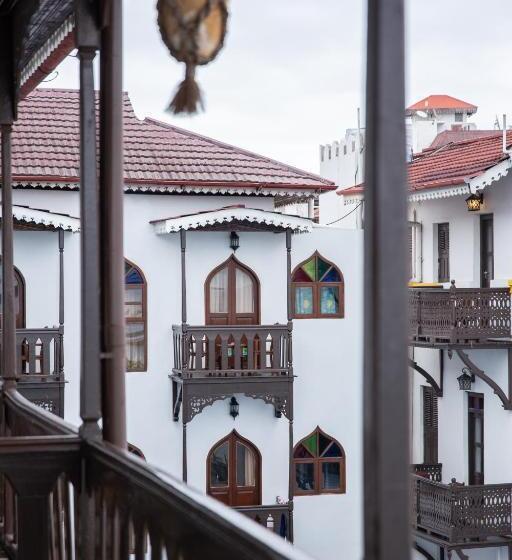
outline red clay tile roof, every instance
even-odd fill
[[[436,149],[429,148],[414,156],[413,161],[408,164],[409,191],[414,192],[429,189],[461,185],[467,180],[475,177],[509,157],[502,150],[502,134],[495,135],[449,144]],[[364,189],[362,184],[337,192],[341,195],[362,193]],[[512,131],[508,131],[507,136],[507,146],[512,146]]]
[[[408,107],[406,110],[407,115],[417,110],[428,111],[434,109],[438,111],[442,111],[464,110],[469,113],[473,113],[477,111],[477,106],[455,98],[448,95],[431,95]]]
[[[503,132],[496,130],[447,130],[438,134],[428,148],[438,148],[447,144],[484,137],[497,135],[501,135]]]
[[[139,120],[134,113],[129,97],[125,92],[124,99],[125,183],[133,188],[155,185],[162,187],[176,185],[205,187],[224,186],[240,188],[277,188],[287,190],[331,190],[335,188],[332,182],[315,175],[229,145],[225,144],[150,118]],[[19,105],[19,119],[14,126],[13,139],[13,178],[20,184],[50,183],[77,184],[79,171],[79,99],[77,90],[37,89]]]

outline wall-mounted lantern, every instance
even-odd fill
[[[475,194],[471,194],[466,200],[467,207],[468,211],[472,212],[480,210],[483,203],[483,194],[481,193],[477,193]]]
[[[239,414],[239,404],[235,397],[233,396],[230,401],[230,407],[229,405],[230,410],[229,414],[235,419]]]
[[[474,374],[469,374],[468,368],[464,367],[462,370],[462,374],[457,378],[459,385],[459,389],[463,391],[471,391],[472,384],[475,380]]]
[[[235,252],[239,247],[239,237],[237,233],[233,231],[232,231],[230,235],[230,248]]]

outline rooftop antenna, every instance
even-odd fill
[[[494,128],[497,130],[501,130],[501,127],[499,119],[497,113],[495,117]]]
[[[503,153],[508,154],[509,152],[507,149],[507,118],[506,114],[503,114],[503,133],[502,137],[503,139],[503,143],[502,150],[503,148]]]

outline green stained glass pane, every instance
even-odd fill
[[[317,280],[316,273],[316,258],[313,258],[310,260],[302,266],[302,268],[314,282]]]
[[[329,314],[335,314],[339,312],[339,291],[337,286],[322,286],[320,290],[320,313],[328,315]]]
[[[318,454],[317,434],[315,433],[307,438],[302,442],[305,448],[312,453],[312,454],[315,458]]]
[[[330,269],[331,265],[319,257],[317,260],[318,274],[317,279],[320,280],[322,279],[326,272]]]
[[[313,291],[311,287],[295,287],[295,313],[298,315],[311,315],[313,312]]]

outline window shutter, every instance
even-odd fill
[[[440,223],[438,226],[438,282],[450,282],[449,259],[449,223]]]
[[[424,463],[429,464],[434,464],[438,462],[438,406],[437,397],[432,387],[424,386],[423,388],[423,423],[424,455]]]

